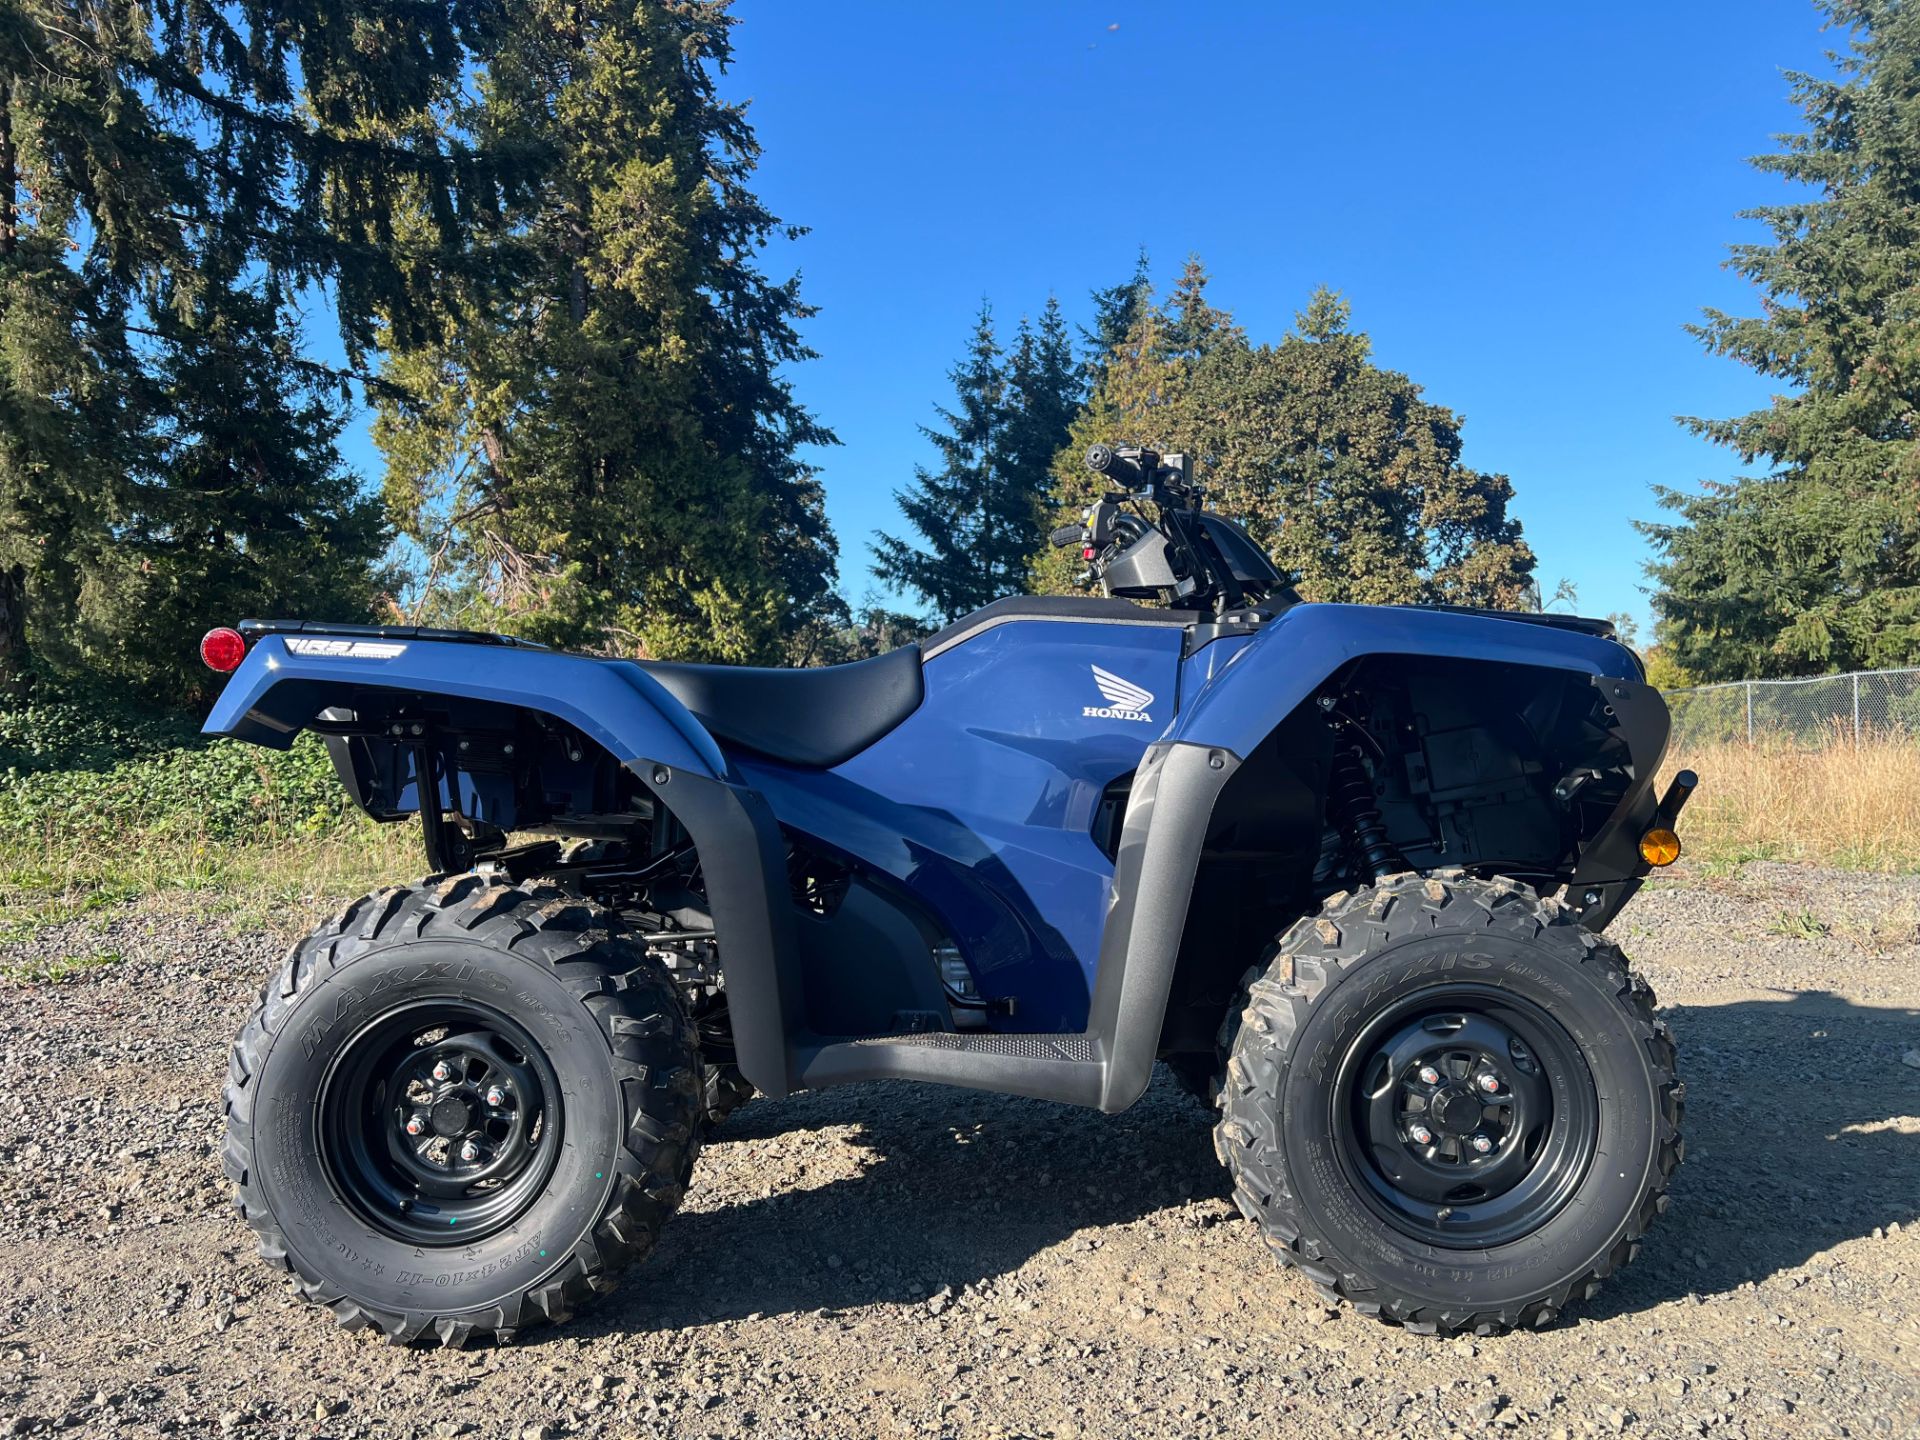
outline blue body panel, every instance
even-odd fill
[[[371,686],[541,710],[571,724],[622,761],[667,765],[756,790],[782,826],[895,882],[917,899],[959,947],[984,998],[1017,998],[1018,1010],[990,1022],[1005,1031],[1062,1033],[1086,1029],[1114,868],[1091,834],[1106,787],[1137,769],[1147,748],[1161,739],[1227,750],[1243,760],[1332,673],[1363,655],[1443,656],[1639,679],[1638,661],[1618,643],[1566,629],[1431,609],[1300,604],[1245,635],[1216,639],[1183,660],[1185,627],[1022,618],[981,630],[926,661],[921,707],[869,748],[829,771],[792,766],[720,744],[654,679],[632,664],[534,649],[408,640],[390,656],[296,654],[279,634],[260,638],[218,701],[205,730],[280,747],[350,687]]]
[[[970,966],[983,997],[1018,997],[1018,1013],[995,1022],[1018,1032],[1084,1029],[1113,866],[1091,837],[1105,787],[1131,772],[1173,716],[1183,629],[1175,626],[1121,626],[1042,621],[999,625],[926,662],[926,697],[917,711],[877,743],[830,772],[797,769],[738,753],[732,757],[743,779],[764,794],[782,823],[897,880],[939,918]],[[1093,671],[1095,666],[1151,695],[1135,718],[1117,718]]]
[[[1135,769],[1148,745],[1161,738],[1227,749],[1243,758],[1339,666],[1366,654],[1442,655],[1639,678],[1632,654],[1615,642],[1561,629],[1428,609],[1302,604],[1248,635],[1217,640],[1182,660],[1183,629],[1031,620],[995,626],[926,662],[927,695],[918,711],[876,744],[830,772],[797,769],[738,753],[730,756],[741,778],[765,795],[783,825],[898,880],[938,917],[967,961],[983,997],[1018,997],[1017,1014],[995,1020],[996,1027],[1019,1032],[1071,1032],[1084,1028],[1112,879],[1112,865],[1090,836],[1104,787]],[[1144,721],[1084,712],[1110,708],[1093,675],[1095,665],[1153,694]]]

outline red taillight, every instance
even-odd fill
[[[200,642],[200,655],[206,666],[219,673],[230,673],[240,665],[246,653],[246,641],[239,631],[229,627],[217,627],[207,632]]]

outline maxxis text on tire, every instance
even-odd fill
[[[431,1338],[448,1345],[565,1318],[648,1252],[684,1194],[698,1143],[703,1080],[695,1036],[664,966],[609,928],[609,917],[557,891],[519,888],[479,875],[459,875],[362,897],[293,948],[234,1041],[230,1056],[223,1165],[265,1260],[291,1274],[304,1298],[328,1306],[347,1329],[374,1325],[396,1344]],[[548,1116],[542,1165],[521,1208],[468,1240],[423,1245],[356,1204],[326,1141],[323,1096],[354,1080],[329,1069],[355,1041],[408,1008],[494,1018],[502,1049]],[[391,1096],[362,1109],[393,1110]],[[397,1219],[418,1223],[404,1200]]]
[[[1682,1157],[1683,1092],[1670,1033],[1654,1013],[1653,995],[1612,944],[1582,928],[1571,910],[1513,882],[1441,872],[1390,876],[1373,886],[1335,896],[1284,934],[1271,961],[1247,972],[1243,1001],[1224,1021],[1216,1150],[1233,1177],[1236,1204],[1259,1225],[1279,1261],[1304,1272],[1329,1300],[1420,1332],[1489,1334],[1548,1323],[1637,1255],[1647,1226],[1666,1208],[1669,1178]],[[1508,1083],[1532,1094],[1535,1127],[1527,1135],[1501,1133],[1518,1108],[1475,1110],[1471,1054],[1454,1075],[1420,1058],[1403,1080],[1393,1064],[1424,1038],[1431,1027],[1437,1055],[1454,1033],[1502,1036],[1519,1065],[1511,1079],[1480,1077],[1490,1092]],[[1470,1142],[1502,1161],[1504,1146],[1515,1146],[1509,1176],[1564,1161],[1549,1183],[1511,1191],[1517,1221],[1498,1212],[1508,1193],[1450,1203],[1449,1195],[1399,1193],[1438,1170],[1472,1180]],[[1450,1238],[1447,1227],[1483,1222],[1488,1236]],[[1471,1118],[1442,1135],[1443,1110]]]

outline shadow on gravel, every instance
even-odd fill
[[[820,1152],[805,1153],[797,1186],[735,1198],[709,1209],[683,1211],[667,1226],[656,1254],[612,1296],[568,1327],[567,1335],[586,1335],[872,1304],[924,1302],[942,1286],[976,1285],[1019,1268],[1037,1253],[1096,1227],[1125,1223],[1196,1198],[1228,1194],[1225,1176],[1213,1156],[1207,1115],[1161,1075],[1145,1098],[1125,1114],[1109,1118],[1077,1108],[937,1087],[882,1082],[751,1104],[733,1117],[709,1144],[717,1151],[798,1132],[848,1126],[861,1173],[808,1186],[808,1172],[845,1168],[847,1137],[821,1142]],[[692,1204],[699,1205],[702,1175],[696,1167]]]
[[[1781,992],[1780,1000],[1674,1007],[1664,1012],[1679,1042],[1681,1074],[1687,1085],[1687,1157],[1673,1185],[1673,1205],[1648,1237],[1644,1255],[1578,1313],[1597,1318],[1628,1313],[1667,1299],[1724,1292],[1800,1266],[1818,1253],[1896,1223],[1906,1226],[1920,1217],[1920,1074],[1903,1057],[1920,1049],[1920,1011],[1860,1006],[1827,991]]]
[[[1128,1223],[1196,1197],[1228,1195],[1204,1112],[1161,1075],[1141,1103],[1118,1118],[1032,1101],[905,1084],[875,1084],[755,1103],[736,1115],[711,1143],[717,1152],[782,1136],[849,1128],[861,1173],[845,1175],[847,1138],[820,1139],[802,1151],[797,1181],[768,1176],[771,1194],[732,1194],[674,1219],[654,1256],[611,1298],[560,1333],[572,1337],[873,1304],[923,1302],[941,1286],[975,1285],[1017,1269],[1039,1252],[1097,1227]],[[1641,1258],[1574,1314],[1599,1320],[1631,1313],[1670,1299],[1723,1292],[1798,1266],[1825,1249],[1920,1217],[1920,1071],[1902,1062],[1920,1043],[1920,1011],[1858,1007],[1826,992],[1795,992],[1770,1001],[1670,1008],[1688,1090],[1687,1159],[1675,1181],[1671,1211],[1655,1226]]]

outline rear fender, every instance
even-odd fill
[[[563,722],[635,774],[684,826],[698,853],[725,974],[738,1064],[747,1079],[771,1096],[788,1094],[795,1068],[791,1037],[803,1028],[796,937],[786,886],[785,841],[766,800],[735,777],[713,737],[657,681],[633,664],[534,649],[402,639],[339,639],[316,645],[309,637],[271,634],[259,638],[217,701],[203,731],[284,750],[326,710],[363,708],[369,692],[413,698],[454,718],[525,712]],[[410,743],[404,738],[355,742],[396,748]]]
[[[726,760],[708,732],[655,680],[635,665],[550,651],[425,641],[341,640],[316,643],[311,637],[272,635],[259,638],[220,696],[202,730],[282,750],[326,708],[349,704],[353,692],[368,688],[525,709],[554,717],[575,728],[626,765],[643,759],[719,779],[727,774]],[[311,647],[304,655],[290,648],[290,643]]]

